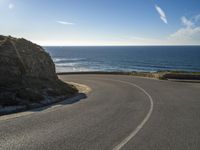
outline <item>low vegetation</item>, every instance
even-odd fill
[[[188,80],[200,80],[200,73],[198,72],[194,72],[178,71],[160,71],[156,72],[133,72],[132,75],[137,76],[147,77],[159,79],[165,80],[170,79]]]

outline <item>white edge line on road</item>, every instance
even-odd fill
[[[140,90],[149,98],[150,104],[150,108],[147,114],[143,120],[129,135],[117,145],[111,150],[119,150],[132,139],[136,136],[136,135],[143,127],[149,119],[153,111],[154,104],[153,103],[153,98],[151,96],[146,90],[139,86],[133,83],[130,83],[125,81],[110,79],[104,79],[106,80],[115,81],[127,84],[134,86]]]

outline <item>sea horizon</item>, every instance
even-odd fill
[[[195,46],[200,47],[200,45],[40,45],[45,48],[46,47],[186,47]]]

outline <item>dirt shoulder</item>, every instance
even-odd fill
[[[157,79],[166,80],[170,79],[185,80],[200,80],[200,72],[192,72],[176,71],[166,71],[150,72],[108,72],[96,71],[94,72],[70,72],[64,73],[66,72],[60,73],[56,73],[59,75],[65,75],[82,74],[103,74],[120,75],[129,75],[141,77],[145,77]]]

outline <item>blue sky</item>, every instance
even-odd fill
[[[200,0],[0,0],[0,34],[7,35],[11,35],[17,37],[23,37],[42,45],[200,45]]]

